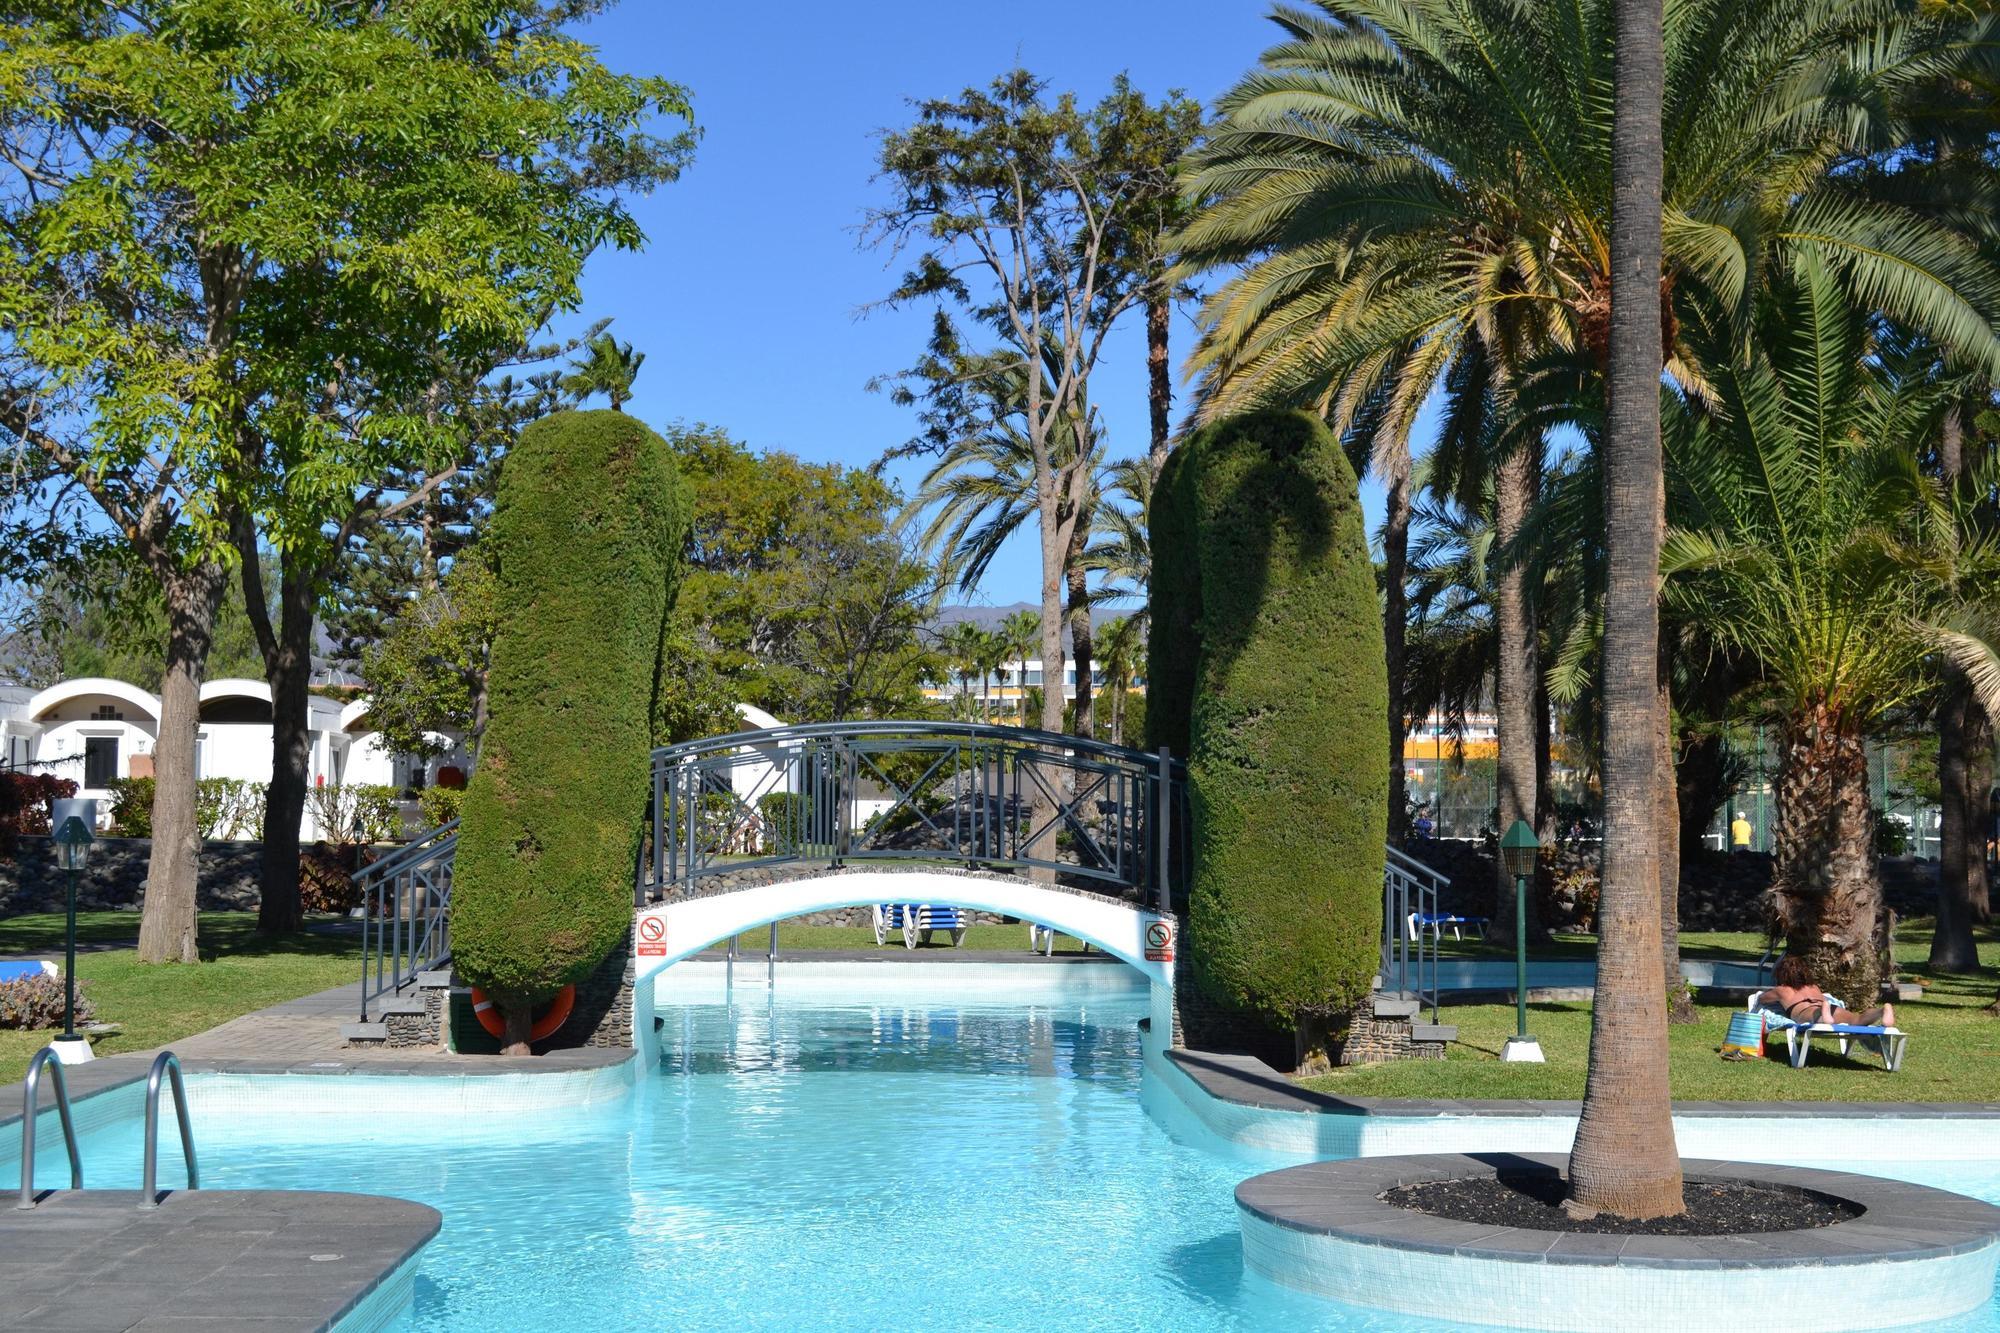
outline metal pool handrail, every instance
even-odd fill
[[[179,1132],[188,1179],[188,1190],[200,1189],[198,1169],[180,1061],[172,1051],[162,1051],[153,1061],[147,1080],[145,1107],[145,1139],[143,1160],[141,1209],[149,1210],[158,1207],[157,1174],[157,1127],[163,1074],[169,1079],[175,1100]]]
[[[33,1180],[40,1073],[44,1067],[53,1069],[56,1102],[70,1165],[72,1190],[82,1189],[82,1165],[62,1066],[51,1048],[44,1047],[31,1058],[23,1083],[23,1109],[19,1199],[16,1210],[33,1209],[36,1204]]]

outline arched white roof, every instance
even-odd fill
[[[748,729],[775,729],[786,725],[769,712],[748,703],[737,703],[736,709]]]
[[[338,717],[338,726],[341,731],[350,731],[355,729],[355,724],[367,717],[370,706],[370,699],[365,695],[356,698],[343,707]]]
[[[203,704],[219,698],[242,697],[256,698],[268,704],[273,700],[272,692],[267,682],[248,678],[223,678],[205,682],[200,689],[199,698]]]
[[[156,696],[129,683],[109,678],[77,678],[60,682],[37,693],[28,704],[29,719],[38,719],[62,704],[81,697],[106,696],[118,699],[144,712],[149,719],[158,720],[162,706]]]

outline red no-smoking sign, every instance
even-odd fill
[[[636,953],[642,956],[664,956],[666,952],[664,920],[658,916],[642,917],[637,926],[638,943]]]
[[[1161,919],[1148,922],[1144,931],[1145,958],[1149,961],[1174,962],[1174,927],[1171,921]]]

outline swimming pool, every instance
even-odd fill
[[[594,1104],[513,1117],[399,1109],[395,1079],[329,1078],[309,1106],[293,1095],[304,1078],[196,1079],[197,1134],[209,1187],[337,1188],[400,1195],[439,1207],[446,1227],[423,1257],[413,1330],[696,1328],[880,1329],[993,1328],[1432,1330],[1441,1325],[1301,1297],[1243,1272],[1232,1188],[1275,1158],[1230,1151],[1169,1116],[1167,1125],[1141,1108],[1140,993],[1101,987],[1082,993],[905,993],[888,999],[828,988],[775,993],[738,987],[734,1002],[661,1003],[663,1059],[627,1089]],[[128,1118],[85,1135],[92,1185],[136,1185],[139,1128]],[[1914,1163],[1893,1173],[2000,1201],[2000,1163]],[[2000,1307],[1990,1306],[1958,1333],[2000,1333]]]

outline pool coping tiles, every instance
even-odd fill
[[[376,1314],[397,1313],[408,1304],[412,1262],[441,1229],[442,1216],[428,1205],[388,1197],[311,1191],[182,1190],[168,1193],[155,1210],[141,1210],[134,1190],[48,1191],[34,1210],[0,1209],[0,1289],[10,1293],[0,1312],[0,1329],[136,1330],[250,1328],[273,1330],[332,1330],[365,1306]]]
[[[1538,1231],[1429,1216],[1382,1200],[1381,1194],[1405,1183],[1517,1173],[1561,1174],[1566,1156],[1510,1152],[1372,1157],[1316,1162],[1250,1177],[1235,1190],[1246,1264],[1273,1282],[1352,1303],[1498,1325],[1538,1328],[1650,1327],[1859,1329],[1918,1323],[1960,1314],[1989,1302],[2000,1257],[2000,1207],[1928,1187],[1843,1172],[1691,1159],[1682,1164],[1689,1179],[1765,1181],[1848,1199],[1864,1209],[1857,1218],[1822,1228],[1725,1236],[1662,1237]]]
[[[1578,1101],[1411,1099],[1345,1097],[1299,1087],[1291,1079],[1256,1057],[1176,1048],[1165,1053],[1175,1067],[1215,1100],[1256,1109],[1313,1115],[1391,1117],[1484,1116],[1541,1117],[1576,1117],[1582,1104]],[[1675,1101],[1672,1110],[1676,1117],[1724,1117],[1731,1118],[2000,1120],[2000,1103],[1773,1101]]]

